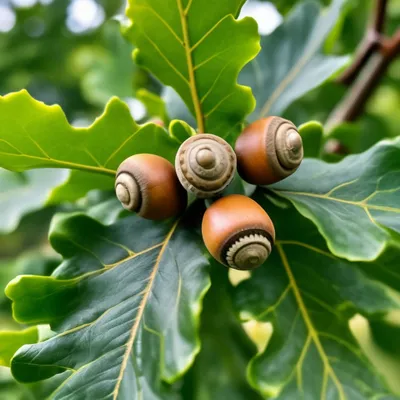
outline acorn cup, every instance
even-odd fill
[[[219,137],[211,134],[198,134],[189,138],[182,144],[177,153],[175,163],[175,168],[179,179],[183,187],[188,191],[195,194],[199,198],[211,198],[220,195],[223,191],[231,182],[234,177],[236,170],[236,156],[232,148],[226,141]]]

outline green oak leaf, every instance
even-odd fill
[[[204,308],[201,319],[201,328],[200,335],[202,346],[200,351],[192,368],[184,378],[183,399],[200,400],[215,400],[219,399],[240,400],[261,400],[260,396],[251,388],[246,380],[246,368],[249,361],[256,353],[256,349],[241,326],[234,311],[230,294],[230,286],[227,274],[221,266],[214,263],[211,270],[212,285],[204,300]]]
[[[390,141],[382,141],[366,152],[356,155],[349,156],[337,164],[331,164],[318,160],[306,159],[295,174],[279,183],[270,186],[271,190],[292,202],[300,213],[313,221],[326,240],[329,248],[335,255],[352,260],[374,260],[381,254],[391,239],[390,231],[400,233],[400,138]]]
[[[61,108],[56,105],[48,106],[34,99],[24,90],[0,98],[0,167],[15,171],[21,171],[37,168],[67,168],[74,169],[66,184],[56,190],[49,200],[50,204],[66,200],[76,200],[92,189],[113,189],[115,174],[120,163],[129,156],[139,153],[151,153],[160,155],[173,162],[179,143],[167,134],[165,130],[155,124],[138,125],[132,118],[127,105],[117,98],[111,99],[102,115],[88,128],[75,128],[69,124]],[[101,176],[96,178],[93,173]]]
[[[251,384],[265,396],[280,399],[369,399],[376,398],[395,399],[382,382],[378,373],[362,352],[349,327],[349,320],[357,313],[372,317],[399,308],[399,296],[383,283],[371,278],[363,270],[363,265],[337,258],[328,251],[325,242],[311,222],[299,214],[293,207],[282,209],[274,206],[260,196],[256,199],[264,206],[275,223],[277,235],[276,246],[266,264],[254,272],[251,278],[239,284],[235,291],[235,304],[242,318],[273,323],[273,334],[265,350],[256,356],[249,365],[248,376]],[[379,265],[371,264],[377,269]]]
[[[224,136],[239,126],[243,121],[246,115],[253,111],[255,104],[250,88],[237,85],[237,78],[241,69],[256,56],[260,48],[256,22],[250,18],[235,21],[245,0],[221,0],[211,3],[205,0],[129,0],[126,14],[133,22],[129,35],[137,48],[135,52],[135,60],[139,65],[148,69],[163,83],[174,88],[196,118],[198,130]],[[212,12],[205,12],[211,4],[213,8]]]
[[[105,192],[99,191],[92,191],[84,198],[78,203],[84,213],[94,219],[100,222],[104,225],[110,225],[116,222],[119,218],[130,214],[130,212],[122,208],[119,201],[115,195],[115,191],[109,191]]]
[[[394,356],[398,359],[400,366],[400,344],[398,340],[400,333],[400,313],[398,309],[391,314],[386,315],[380,320],[373,321],[370,326],[372,335],[376,344],[377,344],[388,353]],[[399,383],[399,389],[400,387],[400,381]]]
[[[0,331],[0,366],[10,366],[10,361],[16,351],[21,347],[26,344],[36,343],[38,340],[38,331],[37,327],[33,327],[20,331]]]
[[[335,25],[340,15],[345,0],[335,0],[326,12],[322,11],[321,6],[313,2],[305,2],[298,5],[283,24],[276,29],[272,34],[262,37],[261,44],[262,50],[256,59],[245,68],[240,76],[240,82],[251,87],[257,101],[257,108],[251,118],[256,119],[270,115],[281,115],[291,103],[324,82],[347,63],[349,57],[341,56],[329,56],[322,53],[324,43],[328,35]]]
[[[304,150],[304,157],[311,158],[317,158],[320,156],[323,140],[323,128],[322,124],[316,121],[311,121],[301,125],[298,129],[300,134],[302,138]]]
[[[28,251],[16,259],[10,260],[0,260],[0,305],[7,298],[4,294],[4,290],[9,281],[18,275],[25,274],[46,275],[50,275],[59,263],[59,259],[46,256],[37,251]]]
[[[2,216],[0,220],[0,233],[8,233],[14,230],[18,225],[22,217],[27,214],[43,207],[48,204],[53,188],[65,181],[68,174],[68,170],[59,170],[53,169],[29,171],[18,173],[5,170],[0,168],[0,208],[2,211]]]
[[[11,367],[14,377],[19,381],[27,383],[45,379],[68,370],[71,375],[55,390],[51,398],[57,399],[66,398],[168,398],[171,391],[162,381],[173,382],[188,369],[200,348],[197,331],[202,299],[209,286],[208,264],[193,228],[193,209],[189,218],[161,223],[144,220],[135,214],[106,226],[83,214],[59,214],[53,221],[50,236],[51,244],[65,259],[51,277],[21,276],[16,278],[6,287],[6,294],[13,302],[13,316],[20,323],[50,324],[51,328],[57,335],[41,343],[22,347],[13,358]]]
[[[72,170],[65,181],[61,184],[53,189],[51,192],[48,200],[49,204],[55,205],[67,202],[73,202],[83,197],[91,190],[109,190],[113,188],[115,183],[115,178],[89,172]]]
[[[170,122],[169,128],[170,134],[174,137],[180,142],[182,143],[186,140],[192,136],[196,134],[196,133],[191,126],[186,123],[186,122],[178,120],[174,120]]]
[[[154,118],[158,118],[167,126],[170,121],[164,100],[159,96],[157,94],[153,93],[146,89],[143,88],[136,91],[136,98],[142,102],[146,106],[147,115]]]

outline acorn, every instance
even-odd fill
[[[236,171],[236,156],[231,146],[223,139],[217,136],[210,134],[197,134],[186,140],[180,147],[176,155],[175,166],[178,177],[181,183],[186,190],[193,193],[199,198],[209,198],[217,196],[231,183]]]
[[[260,266],[266,261],[270,254],[275,240],[275,231],[274,226],[270,218],[263,208],[255,201],[243,195],[231,195],[217,200],[207,210],[204,215],[202,225],[202,234],[204,242],[209,252],[216,260],[228,267],[240,270],[252,270]]]
[[[302,139],[295,125],[291,122],[282,118],[272,116],[267,118],[259,120],[249,125],[241,134],[238,138],[235,146],[235,150],[237,157],[239,175],[247,182],[256,185],[266,185],[275,183],[289,176],[295,172],[301,164],[304,155]]]
[[[115,186],[115,192],[123,207],[130,211],[137,212],[139,216],[147,219],[156,220],[160,220],[165,219],[179,215],[185,210],[187,203],[187,193],[182,187],[176,175],[173,165],[165,159],[159,156],[151,154],[138,154],[128,158],[119,166],[116,177]]]

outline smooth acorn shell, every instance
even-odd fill
[[[303,146],[301,137],[297,129],[293,123],[280,117],[270,117],[256,121],[249,125],[241,134],[238,138],[235,147],[238,164],[238,171],[241,177],[249,183],[259,185],[266,185],[278,182],[294,173],[300,165],[303,158]]]
[[[243,195],[232,195],[219,199],[208,208],[204,215],[202,225],[202,233],[204,242],[208,250],[213,257],[221,263],[232,268],[243,270],[250,270],[258,267],[263,264],[270,254],[275,238],[275,230],[272,222],[270,218],[263,208],[255,201]]]
[[[118,168],[115,186],[116,193],[124,208],[136,212],[143,218],[154,220],[160,220],[169,218],[180,214],[185,210],[187,203],[187,193],[182,187],[176,175],[173,165],[165,159],[159,156],[151,154],[137,154],[126,159]]]
[[[219,195],[231,182],[234,177],[236,169],[236,156],[231,146],[223,139],[215,135],[209,134],[198,134],[186,140],[180,147],[176,155],[175,166],[178,177],[183,187],[188,191],[193,193],[200,198],[210,198]]]

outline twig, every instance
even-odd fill
[[[341,76],[337,81],[350,86],[349,90],[343,99],[330,115],[326,124],[326,131],[328,135],[333,127],[345,121],[350,122],[355,120],[363,113],[366,104],[385,74],[390,64],[400,53],[400,29],[390,38],[386,37],[381,33],[384,26],[387,6],[387,0],[377,0],[371,24],[367,31],[353,63]]]
[[[351,84],[366,64],[371,56],[378,50],[382,39],[382,34],[385,23],[385,19],[388,1],[386,0],[376,0],[376,5],[374,9],[372,17],[363,39],[356,53],[355,59],[350,67],[342,73],[342,74],[337,80],[337,82],[347,85]]]
[[[385,22],[388,2],[388,0],[377,0],[374,14],[373,15],[372,24],[372,28],[375,32],[382,33],[384,29]]]
[[[379,47],[381,39],[381,35],[375,32],[376,31],[369,30],[360,45],[353,62],[342,74],[342,75],[337,78],[337,82],[348,86],[355,80],[357,76],[361,71],[367,63],[370,58],[376,51]]]

